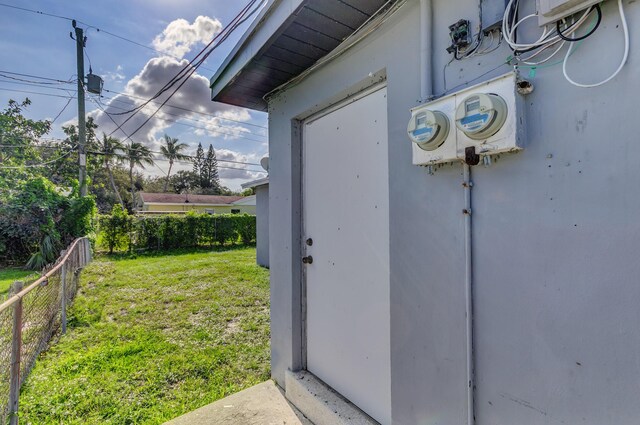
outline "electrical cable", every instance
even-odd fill
[[[163,93],[168,90],[187,75],[183,82],[180,86],[181,87],[195,71],[193,64],[200,55],[213,43],[220,37],[221,37],[228,28],[235,24],[235,22],[256,0],[251,0],[248,5],[243,8],[241,12],[232,19],[231,23],[220,32],[190,61],[160,89],[152,97],[136,107],[126,111],[118,113],[114,113],[114,115],[122,115],[132,113],[122,124],[122,125],[132,118],[139,111],[150,102],[158,98]],[[188,69],[189,75],[182,74]]]
[[[482,6],[483,0],[478,0],[478,9],[479,19],[478,32],[475,38],[476,39],[475,46],[470,50],[465,50],[462,57],[458,56],[459,52],[457,45],[454,53],[454,59],[459,60],[470,58],[476,55],[478,49],[482,43],[484,38],[483,24],[482,17],[483,13],[482,10],[483,10]]]
[[[242,134],[247,134],[253,136],[267,138],[267,135],[252,132],[248,130],[246,132],[234,133],[229,133],[224,131],[214,130],[210,127],[235,130],[239,127],[222,124],[218,122],[214,124],[209,122],[190,117],[184,116],[164,110],[163,113],[169,115],[177,117],[181,119],[205,124],[207,127],[186,124],[178,121],[160,117],[156,118],[165,121],[194,128],[217,132],[223,134],[245,139],[259,143],[266,143],[266,140],[258,140],[246,137]],[[63,88],[46,86],[24,82],[16,81],[8,81],[0,79],[0,83],[14,84],[39,87],[45,89],[63,91],[68,94],[65,98],[78,99],[73,94],[77,95],[77,91]],[[200,113],[201,115],[211,117],[218,120],[237,122],[239,124],[266,128],[266,127],[241,121],[223,118],[212,114]],[[101,98],[121,103],[130,107],[131,103],[115,98],[104,96],[99,96]],[[188,111],[194,113],[199,113],[199,112],[176,106],[174,108]],[[50,95],[49,93],[37,92],[33,91],[27,93],[43,95]],[[125,110],[125,108],[118,107],[109,103],[109,107],[121,110]],[[12,91],[12,89],[8,89],[0,88],[5,90]],[[22,92],[19,89],[14,91]],[[104,114],[108,112],[103,110]]]
[[[30,80],[25,80],[17,78],[2,74],[8,74],[40,79],[50,81],[61,84],[71,84],[75,85],[77,81],[75,79],[63,80],[21,73],[0,70],[0,77],[8,78],[37,86],[37,84],[44,84],[46,83]],[[268,129],[268,127],[257,124],[242,121],[211,114],[212,113],[203,112],[171,104],[167,104],[166,106],[172,108],[185,111],[204,116],[216,118],[220,120],[227,121],[264,129]],[[107,89],[103,89],[103,92],[111,93],[145,101],[150,99],[134,95]],[[101,98],[110,100],[115,99],[112,97],[101,96]],[[48,89],[65,90],[60,88],[50,88]],[[159,103],[159,101],[154,100],[153,103]]]
[[[561,25],[561,20],[556,21],[556,30],[560,38],[565,41],[570,42],[575,42],[583,40],[587,38],[593,34],[597,30],[600,25],[602,17],[601,7],[597,4],[592,6],[588,13],[596,9],[597,15],[597,20],[595,24],[592,29],[582,36],[576,38],[572,38],[566,37],[560,27]]]
[[[245,171],[255,173],[267,173],[262,170],[255,170],[247,168],[232,167],[228,166],[221,165],[217,165],[217,168]],[[86,152],[96,155],[107,155],[107,153],[99,151],[90,150]],[[182,160],[173,160],[174,163],[189,165],[193,162]],[[155,161],[160,161],[165,162],[170,160],[166,158],[154,156],[152,159]],[[119,154],[110,154],[108,154],[112,156],[124,160],[128,159],[125,155]],[[215,161],[222,162],[233,162],[229,161],[218,159]],[[158,167],[165,175],[167,174],[165,171]],[[242,165],[247,163],[235,162]],[[158,152],[150,152],[156,154]]]
[[[564,46],[567,42],[563,40],[557,40],[557,41],[525,58],[520,57],[518,58],[519,62],[517,66],[527,66],[531,68],[542,68],[557,65],[562,63],[562,60],[555,62],[551,64],[543,65],[555,56]],[[550,55],[546,58],[542,60],[535,62],[529,62],[531,59],[541,53],[548,48],[552,47],[552,45],[559,42],[560,42],[560,46]],[[584,40],[576,41],[576,47],[573,51],[572,54],[574,53],[583,41]],[[590,32],[595,26],[597,22],[594,22],[591,28],[586,31]]]
[[[628,58],[630,41],[628,26],[622,0],[618,0],[618,9],[623,29],[624,41],[624,51],[622,59],[617,69],[607,78],[597,83],[587,84],[577,82],[570,78],[567,71],[567,65],[568,59],[571,55],[573,50],[573,44],[569,47],[562,63],[563,65],[563,75],[568,82],[575,86],[583,88],[594,88],[605,84],[610,81],[618,75],[624,66]],[[576,31],[571,31],[572,35]]]
[[[237,28],[236,24],[240,24],[242,22],[235,22],[241,20],[244,15],[253,5],[258,0],[250,0],[248,4],[243,8],[239,14],[234,17],[230,23],[217,34],[213,38],[200,52],[179,70],[171,79],[148,100],[141,105],[128,111],[121,112],[113,115],[124,115],[130,113],[134,113],[128,119],[132,118],[134,114],[151,101],[158,98],[181,80],[184,79],[183,83],[180,84],[180,88],[204,61],[210,52],[201,58],[198,59],[214,43],[220,38],[227,39],[227,33],[231,27],[231,32]],[[217,43],[213,48],[215,48],[221,43]]]
[[[496,71],[506,65],[511,65],[507,60],[499,65],[491,69],[472,79],[468,80],[463,83],[457,85],[447,90],[445,87],[445,90],[434,97],[434,98],[438,98],[458,89],[464,87],[473,82],[476,81],[493,72]]]
[[[218,132],[222,134],[229,135],[264,144],[267,140],[258,140],[246,137],[240,134],[246,134],[258,137],[267,138],[268,136],[263,134],[251,132],[250,130],[236,134],[211,129],[211,127],[223,129],[237,130],[238,126],[227,125],[220,123],[213,123],[193,118],[166,111],[162,113],[177,117],[180,119],[192,121],[205,124],[206,127],[197,126],[179,122],[175,120],[159,117],[156,118],[164,121],[199,129]],[[38,87],[43,89],[63,91],[68,94],[71,98],[76,99],[77,91],[58,87],[42,86],[30,83],[15,81],[8,81],[0,79],[0,83],[12,84]],[[105,99],[131,106],[130,102],[105,96],[100,96],[99,98]],[[202,115],[209,116],[215,119],[227,120],[218,116],[202,113]],[[120,110],[127,110],[124,108],[115,106],[110,103],[109,107]],[[252,125],[250,123],[245,123],[241,121],[231,120],[240,124]],[[30,92],[36,94],[47,95],[47,93],[37,92]],[[185,108],[175,107],[178,109],[187,109]],[[114,113],[110,115],[118,115]],[[107,112],[103,110],[104,113],[109,113]],[[197,111],[192,112],[197,113]]]
[[[170,53],[161,51],[128,38],[103,29],[79,20],[76,20],[77,23],[83,25],[88,29],[93,28],[98,32],[104,33],[110,36],[160,54],[166,56],[172,57],[178,60],[183,59],[180,57]],[[5,7],[36,14],[60,19],[64,20],[73,21],[74,19],[70,17],[44,12],[38,10],[32,9],[11,5],[4,3],[0,3],[0,7]],[[216,70],[202,66],[203,68],[215,73]]]
[[[40,149],[58,150],[61,146],[43,145],[14,145],[0,144],[0,149],[22,149],[26,147]],[[257,163],[216,158],[218,162],[250,166],[261,167],[261,164]],[[188,159],[195,159],[195,155],[183,155],[188,161],[181,161],[173,160],[182,163],[193,163]],[[103,155],[108,153],[94,150],[90,150],[86,152]],[[164,155],[161,151],[157,151],[149,150],[149,153],[161,156]],[[63,142],[67,139],[42,139],[39,141],[46,140]],[[160,160],[169,160],[163,157],[156,159]],[[249,171],[261,171],[259,170],[245,169]],[[139,149],[134,149],[131,151],[139,151]],[[21,138],[25,140],[30,140],[32,139]]]
[[[250,165],[260,166],[260,164],[254,163],[243,162],[228,160],[219,160],[217,161],[235,163],[239,164]],[[131,135],[129,135],[121,129],[122,133],[126,136],[129,141],[135,142],[131,139]],[[162,152],[148,151],[151,153],[159,154],[162,155]],[[184,156],[192,159],[196,157],[195,156],[189,155]],[[107,114],[112,121],[117,125],[117,124],[109,114]],[[99,106],[101,110],[102,110],[101,106]]]
[[[74,152],[77,147],[77,145],[76,145],[68,151],[55,159],[41,163],[37,164],[28,164],[17,166],[0,166],[0,169],[15,169],[32,168],[36,168],[40,167],[56,162]]]
[[[40,11],[17,6],[4,3],[0,3],[0,6],[19,10],[33,13],[46,16],[72,21],[74,19],[60,15],[53,14]]]
[[[240,133],[230,133],[220,130],[212,130],[211,128],[194,125],[173,120],[161,117],[157,117],[159,120],[184,126],[218,133],[262,144],[269,142],[266,140],[259,140],[248,137]],[[77,99],[77,96],[66,96],[48,93],[22,90],[0,87],[0,91],[6,91],[45,96],[67,99]],[[164,111],[165,114],[176,116],[182,119],[204,123],[215,127],[225,129],[225,128],[234,129],[236,127],[227,126],[220,124],[209,124],[204,121],[186,117],[180,117],[179,115]],[[269,137],[264,135],[250,132],[247,133],[260,137]],[[52,89],[61,90],[70,93],[76,93],[78,92],[55,88],[49,88]],[[105,114],[110,115],[106,110],[102,110]],[[122,109],[115,106],[111,105],[112,108]],[[215,118],[220,118],[216,116],[211,116]],[[117,127],[119,125],[114,122]],[[0,82],[4,82],[1,79]]]
[[[172,108],[186,111],[201,115],[206,116],[217,118],[223,120],[242,124],[260,128],[265,129],[269,127],[256,124],[241,121],[223,117],[182,107],[176,105],[168,104],[165,106]],[[150,100],[142,97],[111,90],[103,89],[104,92],[112,93],[128,97],[133,99],[137,99],[145,101]],[[158,103],[160,102],[155,100],[151,103]],[[108,99],[114,99],[112,98],[108,98],[104,96],[100,96]]]
[[[560,40],[562,40],[555,25],[551,30],[546,25],[536,41],[524,43],[516,41],[518,27],[524,22],[532,18],[539,17],[536,13],[530,14],[521,19],[517,20],[519,3],[518,0],[509,0],[506,7],[503,17],[502,30],[503,37],[514,53],[514,58],[518,60],[518,55],[523,53],[541,48],[546,48]],[[587,19],[593,8],[588,8],[578,19],[573,22],[565,29],[565,33],[573,33],[582,26]]]
[[[250,12],[248,12],[250,7],[258,1],[256,0],[251,0],[243,10],[233,19],[231,24],[224,28],[207,46],[209,46],[221,36],[221,40],[210,48],[202,57],[189,73],[185,76],[183,80],[178,86],[161,104],[145,121],[132,132],[129,134],[132,136],[145,126],[184,84],[188,81],[191,76],[213,51],[223,43],[234,30],[252,15],[259,10],[262,4],[260,4]],[[110,134],[112,134],[133,117],[136,113],[133,113],[121,124]],[[170,87],[178,81],[177,79],[168,86]],[[196,57],[200,56],[200,52]]]
[[[179,119],[183,119],[200,123],[218,128],[227,129],[237,129],[238,127],[231,126],[218,123],[216,124],[212,124],[209,122],[189,117],[184,117],[179,114],[169,112],[165,110],[162,112],[167,115],[178,117]],[[121,103],[126,105],[130,105],[130,103],[118,99],[106,97],[103,96],[103,98],[111,100],[108,106],[115,109],[124,110],[124,108],[118,107],[112,104],[114,102]],[[268,136],[264,134],[256,133],[247,130],[246,134],[253,136],[259,137],[268,138]],[[200,129],[211,130],[207,127],[192,126],[191,127]],[[178,122],[174,120],[169,120],[164,118],[157,118],[169,122]],[[223,134],[236,135],[232,133],[227,133],[221,132]],[[215,119],[219,119],[220,117],[211,115]],[[235,121],[242,125],[244,123],[240,121]],[[249,139],[247,140],[258,141],[253,139]],[[262,143],[267,141],[263,140]],[[102,106],[105,107],[104,103]]]
[[[68,101],[67,102],[64,106],[51,122],[51,125],[55,123],[58,118],[59,118],[69,105],[72,100],[74,99],[73,97],[69,97]]]
[[[22,93],[31,94],[41,95],[45,96],[61,98],[68,99],[69,96],[65,96],[61,95],[53,94],[38,92],[22,90],[0,87],[1,92],[2,91],[6,91]]]
[[[74,84],[76,81],[68,81],[52,79],[48,79],[49,81],[40,81],[28,80],[11,76],[5,74],[21,75],[30,77],[35,78],[39,78],[44,79],[43,77],[39,77],[31,76],[27,74],[21,74],[4,71],[0,71],[0,77],[1,77],[21,82],[29,83],[37,85],[51,85],[70,84]]]
[[[236,133],[226,132],[222,130],[218,130],[207,127],[199,126],[181,122],[179,121],[161,117],[156,117],[156,119],[167,122],[192,128],[218,133],[224,135],[246,140],[261,144],[268,143],[268,140],[261,140],[255,139],[245,136],[241,133]],[[117,128],[118,126],[117,122],[113,119],[113,114],[106,111],[105,106],[98,101],[90,97],[89,99],[94,102],[100,111],[107,115]],[[176,114],[172,114],[166,111],[162,112],[166,114],[177,116],[180,118],[205,123],[206,125],[210,125],[216,128],[226,129],[225,128],[233,129],[234,127],[210,124],[203,121],[190,118],[183,118]],[[247,132],[251,135],[262,137],[268,137],[258,134]],[[113,105],[109,104],[109,108],[124,109]],[[121,132],[126,135],[121,126],[120,129]]]

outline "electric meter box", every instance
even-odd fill
[[[523,96],[517,93],[517,83],[516,74],[512,72],[455,93],[455,110],[453,120],[456,133],[457,157],[464,160],[466,147],[475,147],[476,153],[482,156],[519,151],[524,147],[524,135]]]
[[[453,118],[455,114],[455,98],[451,95],[432,102],[426,103],[411,109],[411,117],[407,129],[409,137],[412,142],[412,148],[413,164],[426,166],[459,161],[456,154],[456,134]]]
[[[489,156],[495,154],[520,151],[524,146],[524,135],[523,96],[517,93],[517,78],[514,71],[504,75],[411,109],[411,116],[407,128],[408,137],[412,142],[412,161],[414,165],[428,166],[438,164],[465,161],[465,148],[475,146],[475,152],[481,156]]]
[[[554,23],[559,20],[566,17],[582,11],[602,1],[603,0],[536,0],[536,6],[539,26],[544,26],[551,23]]]

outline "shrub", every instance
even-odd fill
[[[256,240],[256,217],[246,214],[236,215],[236,229],[241,239],[244,244],[248,244]]]
[[[115,204],[110,215],[104,215],[99,218],[99,244],[106,246],[111,254],[115,250],[130,249],[131,245],[131,239],[130,234],[132,226],[132,221],[126,210],[122,208],[120,204]]]
[[[169,249],[231,244],[241,242],[247,244],[255,240],[256,236],[256,216],[234,214],[214,215],[190,212],[185,215],[139,216],[134,217],[128,216],[126,220],[122,217],[125,213],[117,205],[110,216],[106,215],[100,218],[99,240],[101,245],[108,248],[110,252],[134,247],[140,249]]]
[[[27,262],[27,267],[38,269],[56,259],[59,251],[68,245],[75,238],[92,234],[96,208],[93,197],[79,198],[75,194],[64,196],[53,183],[42,176],[19,183],[15,189],[0,200],[0,259],[10,262]]]

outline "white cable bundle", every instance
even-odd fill
[[[598,87],[610,81],[617,76],[624,66],[627,60],[629,51],[629,32],[622,0],[617,1],[624,34],[624,54],[619,66],[611,76],[597,83],[589,84],[578,83],[569,77],[567,70],[568,59],[574,50],[574,42],[582,40],[592,34],[599,24],[600,14],[600,9],[596,6],[599,16],[595,27],[587,35],[573,40],[573,35],[584,25],[593,9],[589,8],[582,13],[578,19],[573,21],[563,20],[566,29],[559,33],[559,25],[553,25],[551,28],[546,24],[537,40],[528,42],[515,42],[516,31],[522,23],[532,18],[538,17],[537,13],[530,14],[516,21],[517,11],[519,4],[519,0],[509,0],[504,13],[502,25],[502,33],[504,40],[515,53],[513,59],[521,63],[531,66],[536,66],[547,62],[559,53],[568,42],[569,46],[562,61],[564,76],[568,82],[576,86],[584,88]],[[550,49],[554,49],[551,53],[542,59],[535,61],[530,60]],[[523,58],[521,54],[530,51],[535,52]]]
[[[558,34],[555,24],[550,30],[548,24],[544,27],[542,33],[537,40],[525,43],[519,43],[515,41],[515,36],[517,28],[524,22],[532,18],[537,18],[537,13],[530,14],[517,21],[515,12],[510,20],[509,16],[514,6],[518,8],[518,0],[510,0],[507,5],[505,11],[502,24],[502,30],[504,39],[514,52],[541,49],[526,58],[522,58],[516,55],[515,59],[529,65],[538,65],[548,61],[558,53],[566,43]],[[589,9],[582,14],[578,20],[570,24],[566,31],[573,33],[581,27],[586,21],[591,10]],[[549,56],[542,60],[535,62],[529,62],[529,60],[555,45],[559,45]]]
[[[570,45],[565,55],[563,62],[563,75],[568,82],[578,87],[585,88],[591,88],[600,86],[608,82],[617,76],[624,66],[627,60],[629,51],[629,44],[630,44],[628,27],[624,10],[622,0],[618,0],[618,7],[623,29],[624,39],[625,44],[623,57],[618,67],[612,75],[598,83],[588,84],[579,83],[570,78],[567,72],[567,63],[572,51],[573,45]]]

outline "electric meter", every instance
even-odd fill
[[[481,140],[489,138],[498,132],[505,123],[507,115],[507,106],[503,98],[495,94],[476,93],[467,97],[458,105],[455,116],[457,128],[470,138],[476,140]]]
[[[423,150],[430,151],[437,149],[444,143],[449,133],[449,121],[446,115],[439,111],[433,111],[422,108],[416,108],[412,110],[412,116],[407,128],[408,135],[413,142]]]

